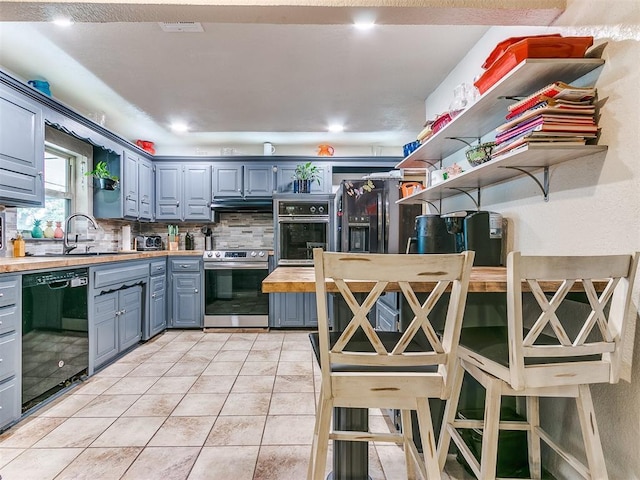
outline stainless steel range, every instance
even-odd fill
[[[219,250],[217,251],[205,251],[203,255],[204,264],[205,304],[204,327],[268,327],[269,301],[269,295],[261,292],[261,284],[268,274],[269,270],[269,252],[265,250]]]

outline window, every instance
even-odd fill
[[[50,146],[45,146],[44,173],[45,203],[44,207],[22,208],[17,208],[17,224],[18,230],[31,230],[36,220],[40,221],[43,231],[47,222],[63,221],[73,210],[72,202],[74,197],[74,193],[76,158],[73,154],[67,153]]]

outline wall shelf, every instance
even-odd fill
[[[461,113],[402,161],[395,166],[399,169],[424,169],[463,148],[460,142],[451,139],[451,137],[471,137],[480,138],[504,122],[508,106],[511,102],[503,97],[528,95],[556,81],[570,82],[586,74],[604,64],[604,60],[597,58],[585,58],[563,59],[525,59],[481,96],[476,102]]]
[[[515,168],[530,169],[543,169],[570,160],[606,151],[608,146],[600,145],[568,146],[541,145],[535,144],[509,152],[479,166],[466,171],[459,175],[407,197],[400,199],[396,203],[409,204],[431,202],[460,194],[460,189],[466,190],[484,187],[526,174]],[[548,189],[544,194],[548,195]]]

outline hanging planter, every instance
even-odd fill
[[[99,161],[95,166],[94,170],[85,173],[86,176],[92,176],[98,180],[95,183],[95,187],[106,190],[116,190],[119,186],[119,177],[111,174],[111,173],[108,169],[106,161]]]

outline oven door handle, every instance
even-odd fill
[[[268,270],[268,265],[265,263],[254,263],[246,262],[248,263],[225,262],[210,262],[204,261],[204,270],[216,270],[241,269],[248,270],[246,269],[257,270]]]
[[[329,216],[308,216],[304,217],[296,216],[291,216],[289,217],[278,217],[278,223],[329,223]]]

